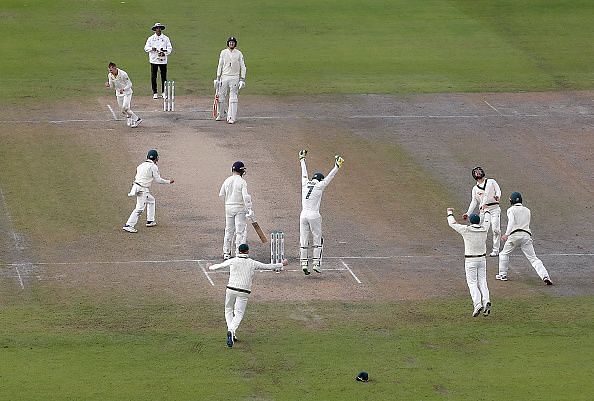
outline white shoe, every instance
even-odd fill
[[[128,117],[126,120],[127,120],[127,126],[130,127],[131,125],[131,120],[132,122],[131,118]]]
[[[499,254],[499,252],[495,250],[494,250],[488,255],[491,257],[497,257]]]
[[[125,225],[121,228],[125,231],[131,233],[136,233],[139,231],[133,227],[128,225]]]
[[[508,281],[507,275],[503,274],[498,274],[495,276],[497,280],[504,281]]]
[[[142,122],[143,120],[139,118],[133,123],[132,122],[131,128],[135,128],[139,126]]]
[[[319,263],[313,263],[313,270],[317,273],[321,273],[321,267]]]
[[[215,121],[221,121],[224,119],[220,116],[217,116],[215,119]]]
[[[483,309],[483,307],[481,306],[479,306],[475,308],[472,315],[473,317],[477,317],[481,312]]]
[[[234,124],[234,120],[228,120],[227,123],[230,124]]]
[[[159,97],[157,93],[154,93],[153,95],[153,99],[158,99]]]
[[[157,225],[156,221],[147,221],[146,226],[147,227],[153,227]]]

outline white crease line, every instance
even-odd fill
[[[214,283],[212,279],[210,278],[209,274],[206,270],[201,261],[198,261],[198,264],[206,277],[212,286],[214,287]]]
[[[496,115],[358,115],[347,117],[353,119],[458,119],[471,119],[494,118],[504,117],[509,118],[536,117],[550,117],[549,115],[527,114],[517,114],[509,115],[500,113]]]
[[[116,115],[112,107],[108,104],[107,106],[111,113],[113,117],[113,119],[117,121],[118,120]]]
[[[19,247],[19,243],[18,238],[16,234],[12,228],[12,220],[7,208],[7,205],[5,197],[2,188],[0,188],[0,195],[2,202],[3,208],[5,209],[6,217],[10,229],[12,234],[15,245],[15,246],[18,250]],[[18,276],[19,282],[22,289],[24,289],[24,284],[18,266],[20,265],[15,263],[14,267]]]
[[[343,265],[349,272],[353,277],[359,284],[363,284],[362,283],[358,278],[353,272],[347,264],[341,259],[342,260],[340,260]]]
[[[485,100],[482,101],[486,104],[492,109],[500,115],[503,116],[503,115],[498,109],[493,106],[488,102]]]

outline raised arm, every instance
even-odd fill
[[[301,168],[301,176],[302,186],[306,184],[308,181],[308,175],[306,163],[307,150],[304,149],[299,152],[299,157]]]

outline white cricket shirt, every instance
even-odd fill
[[[215,264],[208,267],[211,270],[215,270],[229,266],[230,268],[230,274],[228,283],[228,287],[249,291],[251,291],[252,283],[254,274],[256,269],[265,270],[281,269],[283,267],[282,263],[275,263],[265,264],[249,258],[247,254],[240,254],[232,259],[229,259],[219,264]]]

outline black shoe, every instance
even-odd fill
[[[544,277],[543,280],[546,285],[553,285],[553,282],[551,281],[549,277]]]
[[[238,340],[238,339],[234,334],[233,336],[233,343],[237,342]]]
[[[490,315],[491,311],[491,303],[489,302],[487,302],[484,308],[484,309],[483,313],[485,317],[486,316]]]
[[[233,339],[233,335],[231,331],[228,331],[227,334],[227,339],[226,343],[229,348],[233,347],[234,340]]]
[[[477,317],[482,311],[483,310],[482,306],[475,308],[472,315],[473,317]]]

